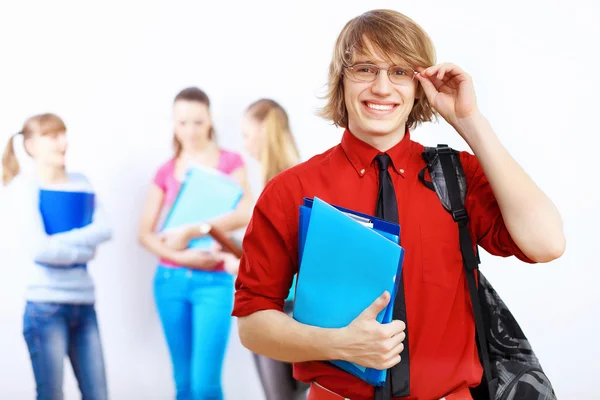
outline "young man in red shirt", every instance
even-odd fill
[[[337,40],[329,74],[329,96],[323,115],[345,130],[340,145],[280,174],[267,185],[257,204],[244,241],[233,314],[238,317],[241,342],[253,352],[294,364],[295,378],[312,383],[309,399],[373,399],[377,392],[371,385],[322,361],[340,359],[373,368],[391,369],[387,397],[410,399],[472,399],[468,389],[480,383],[482,372],[476,345],[473,315],[459,245],[458,228],[435,194],[420,182],[417,175],[424,166],[423,146],[411,140],[409,129],[430,120],[437,111],[469,145],[475,155],[460,153],[467,183],[466,205],[472,239],[491,254],[505,257],[513,255],[526,262],[548,262],[562,255],[565,245],[561,217],[553,204],[510,156],[477,106],[472,79],[455,64],[435,64],[434,48],[427,34],[414,22],[396,11],[378,10],[365,13],[347,23]],[[298,213],[304,197],[315,197],[343,207],[397,221],[401,224],[401,242],[406,251],[399,299],[394,306],[394,322],[380,325],[374,318],[390,301],[386,292],[344,329],[324,329],[300,324],[281,311],[298,265]]]

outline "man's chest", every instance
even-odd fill
[[[405,282],[416,290],[425,289],[435,290],[440,288],[455,289],[462,272],[462,261],[457,227],[451,216],[443,207],[435,192],[427,188],[418,178],[418,170],[403,176],[393,173],[392,180],[396,196],[401,233],[401,245],[405,250],[405,257],[403,266]],[[375,215],[379,188],[379,177],[373,173],[360,177],[349,175],[334,179],[329,179],[325,182],[314,182],[314,185],[305,185],[302,196],[311,198],[316,196],[331,204],[347,208],[370,215]]]

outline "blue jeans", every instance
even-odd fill
[[[177,400],[222,400],[223,396],[221,380],[222,370],[232,319],[231,315],[233,304],[233,277],[226,272],[193,270],[182,268],[169,268],[158,266],[154,282],[154,291],[157,308],[163,327],[172,362]]]
[[[36,383],[38,400],[63,400],[62,390],[64,359],[68,354],[82,395],[82,400],[106,400],[108,396],[102,348],[99,335],[96,313],[93,305],[83,305],[37,302],[27,302],[25,310],[23,332],[29,351]]]

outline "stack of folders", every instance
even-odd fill
[[[234,210],[237,206],[243,194],[243,189],[228,176],[214,169],[197,166],[192,166],[188,170],[177,196],[166,218],[161,230],[165,231],[187,225],[208,222],[213,219]],[[200,250],[210,250],[214,243],[214,239],[209,235],[191,240],[188,247]]]
[[[39,195],[39,207],[42,217],[46,233],[49,235],[60,233],[87,226],[92,222],[95,206],[95,193],[52,190],[41,189]]]
[[[304,205],[300,207],[299,230],[299,258],[300,264],[296,287],[293,317],[301,323],[324,328],[341,328],[347,326],[385,291],[390,293],[391,299],[388,305],[377,317],[379,323],[391,323],[394,300],[396,295],[404,257],[404,249],[399,246],[400,226],[374,217],[331,205],[315,197],[314,201],[310,199],[304,199]],[[385,383],[386,371],[368,368],[342,360],[335,360],[333,364],[375,386],[381,386]]]

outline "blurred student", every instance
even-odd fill
[[[37,400],[63,400],[62,390],[64,358],[68,356],[84,400],[102,400],[108,398],[103,354],[94,304],[94,286],[86,264],[94,258],[97,246],[111,238],[111,232],[105,214],[99,205],[91,185],[83,174],[67,172],[65,165],[67,145],[66,127],[62,119],[53,114],[43,114],[29,118],[19,133],[10,138],[2,159],[3,181],[7,188],[9,211],[15,218],[12,226],[30,261],[26,267],[30,276],[26,294],[23,332],[29,351],[37,388]],[[33,173],[21,173],[13,145],[13,138],[22,135],[26,153],[33,158],[34,168]]]
[[[243,162],[239,154],[220,148],[215,139],[215,133],[209,108],[210,104],[208,96],[200,89],[192,87],[179,92],[174,101],[174,156],[158,169],[146,201],[139,231],[139,238],[142,245],[160,258],[154,281],[155,300],[171,357],[177,400],[210,400],[223,398],[221,379],[222,369],[232,318],[233,277],[225,271],[222,258],[217,251],[203,251],[187,247],[191,240],[202,236],[202,224],[193,224],[164,233],[157,232],[162,214],[173,205],[188,167],[192,163],[217,170],[230,176],[243,188],[244,193],[235,210],[231,212],[206,222],[226,233],[245,226],[249,221],[252,199]]]
[[[247,153],[261,163],[261,173],[263,187],[276,175],[300,162],[299,153],[291,132],[287,112],[276,102],[269,99],[260,99],[249,106],[243,119],[242,128],[244,139],[244,146]],[[295,380],[292,375],[292,364],[279,361],[254,353],[254,358],[265,396],[267,400],[277,400],[282,399],[291,400],[305,396],[308,385]],[[235,275],[240,261],[229,257],[226,266]],[[289,296],[285,306],[285,310],[290,316],[293,308],[293,301]]]

